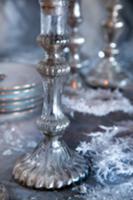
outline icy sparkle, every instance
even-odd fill
[[[13,152],[25,152],[25,148],[35,148],[37,145],[36,139],[34,138],[32,134],[30,136],[24,135],[24,132],[22,130],[23,124],[15,125],[12,123],[8,123],[8,122],[1,125],[0,126],[0,131],[1,135],[0,140],[0,154],[3,156],[9,156],[13,154],[15,153]],[[27,140],[25,140],[25,136],[27,138]]]
[[[95,178],[99,183],[103,185],[114,184],[118,184],[123,182],[127,180],[132,177],[133,177],[133,139],[131,134],[128,135],[130,136],[124,136],[125,132],[130,128],[132,128],[131,122],[125,122],[125,125],[124,123],[117,126],[112,127],[108,127],[100,126],[101,130],[101,131],[88,134],[89,135],[86,136],[90,138],[90,142],[83,141],[80,144],[77,148],[77,151],[81,153],[85,156],[90,159],[91,157],[93,168],[92,166],[93,172],[93,174]]]
[[[92,162],[92,168],[93,170],[92,175],[95,180],[95,185],[83,184],[80,186],[73,188],[74,194],[75,199],[85,200],[120,200],[124,199],[125,200],[132,200],[133,188],[133,138],[132,134],[133,126],[133,121],[124,121],[119,123],[115,126],[111,127],[100,126],[101,130],[97,132],[87,133],[86,132],[86,136],[90,138],[90,142],[82,141],[78,147],[77,146],[77,151],[83,154],[87,158],[91,158]]]
[[[76,110],[76,112],[92,114],[96,116],[104,116],[112,112],[123,111],[121,112],[128,113],[133,113],[133,106],[129,100],[125,97],[124,96],[120,91],[116,90],[115,91],[100,89],[96,90],[92,89],[84,90],[83,89],[78,91],[77,92],[75,96],[63,96],[62,102],[66,107],[75,112]]]

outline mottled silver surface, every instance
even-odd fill
[[[86,77],[86,80],[89,85],[96,87],[102,87],[109,88],[107,87],[116,88],[122,88],[126,86],[130,83],[129,80],[129,76],[121,67],[117,59],[117,54],[118,56],[119,52],[117,45],[117,42],[120,34],[120,30],[123,26],[124,25],[119,16],[119,12],[122,8],[122,5],[119,0],[112,0],[114,1],[108,0],[110,1],[106,2],[108,15],[107,20],[103,23],[103,27],[105,35],[104,37],[106,42],[106,44],[104,50],[99,52],[99,54],[100,60],[98,64],[94,69],[90,70],[88,77]]]
[[[69,73],[70,69],[62,55],[63,50],[67,43],[67,40],[65,26],[67,18],[67,0],[40,0],[41,12],[41,34],[38,38],[38,41],[41,47],[47,51],[47,57],[39,63],[38,67],[38,71],[42,78],[44,90],[44,101],[42,113],[41,117],[38,121],[38,126],[41,131],[45,136],[45,140],[31,153],[26,155],[22,158],[17,161],[13,170],[13,175],[16,181],[27,187],[32,187],[38,189],[46,188],[47,189],[59,189],[69,185],[85,178],[88,173],[88,166],[84,158],[75,152],[69,149],[64,143],[61,139],[63,133],[68,126],[69,125],[69,121],[62,111],[61,104],[61,96],[63,84],[65,77]]]
[[[85,42],[85,40],[83,36],[79,33],[79,27],[82,23],[83,19],[82,12],[82,0],[70,0],[69,3],[69,14],[68,18],[69,32],[69,38],[70,38],[68,47],[69,47],[68,53],[68,57],[69,63],[71,67],[71,74],[68,79],[67,84],[67,86],[74,90],[76,90],[85,87],[85,83],[83,78],[81,74],[81,69],[89,64],[89,59],[86,55],[81,52],[81,48]]]
[[[69,187],[59,191],[56,190],[52,191],[43,190],[45,191],[37,191],[33,189],[29,189],[22,187],[13,180],[12,173],[12,168],[16,159],[24,153],[28,152],[32,152],[32,149],[44,138],[40,133],[39,135],[36,125],[36,117],[33,116],[28,119],[25,118],[30,114],[26,113],[24,119],[18,121],[17,117],[9,123],[1,116],[4,125],[0,124],[0,176],[1,182],[5,185],[8,190],[11,200],[29,200],[33,199],[40,200],[49,200],[53,199],[64,200],[79,200],[89,198],[89,199],[102,200],[108,197],[112,200],[116,200],[114,194],[117,195],[117,199],[120,200],[124,198],[124,200],[129,200],[132,195],[132,179],[128,179],[128,181],[126,184],[126,177],[121,173],[123,169],[119,164],[122,163],[127,167],[126,174],[132,170],[128,164],[127,159],[131,160],[132,158],[130,151],[122,153],[122,149],[129,150],[127,148],[128,144],[127,141],[132,142],[132,135],[133,125],[132,121],[127,121],[128,119],[132,120],[132,116],[121,112],[110,113],[104,117],[98,117],[90,115],[79,115],[75,114],[71,124],[64,136],[65,140],[73,150],[75,149],[80,150],[81,144],[84,151],[84,154],[88,148],[87,155],[92,155],[97,166],[93,171],[97,172],[97,175],[95,181],[93,176],[89,176],[84,183],[86,186],[84,192],[79,186],[76,190],[75,185],[71,188]],[[98,177],[105,182],[106,181],[107,186],[99,186],[97,183]],[[121,124],[119,124],[119,128],[122,125],[122,129],[116,129],[117,124],[113,122],[124,120],[123,124]],[[119,170],[112,171],[114,166],[105,164],[113,161],[115,165],[115,170],[119,165]],[[115,129],[117,132],[116,136],[111,140],[113,133]],[[102,170],[102,173],[98,173],[97,169]],[[87,160],[90,160],[91,157],[87,156]],[[121,185],[121,177],[124,182]],[[97,158],[97,154],[99,156],[100,162]],[[125,159],[121,159],[122,154]],[[121,130],[125,130],[120,134]],[[81,183],[81,188],[83,187],[82,182]],[[108,157],[103,155],[108,154]],[[91,166],[92,170],[95,168]],[[89,134],[93,132],[95,134]],[[102,103],[105,104],[104,100]],[[131,96],[133,94],[130,92]],[[104,128],[105,126],[106,130]]]
[[[53,189],[54,188],[59,189],[67,185],[71,185],[73,182],[77,182],[80,179],[84,178],[88,171],[88,167],[85,162],[81,156],[74,152],[69,150],[65,145],[65,144],[61,142],[56,140],[54,141],[48,141],[44,140],[46,141],[38,147],[37,148],[32,154],[29,154],[16,163],[14,170],[15,179],[18,180],[21,184],[38,189],[45,188],[49,189]],[[84,173],[83,171],[84,168]]]

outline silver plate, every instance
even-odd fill
[[[6,102],[4,103],[8,102],[12,102],[17,101],[27,100],[32,98],[33,100],[33,98],[42,97],[42,87],[43,86],[39,85],[33,88],[22,90],[13,91],[5,92],[0,92],[0,104]]]
[[[11,91],[22,90],[31,88],[35,87],[40,84],[41,84],[41,82],[39,74],[37,73],[34,65],[27,64],[13,63],[6,63],[2,62],[4,63],[0,63],[0,74],[2,74],[2,76],[5,76],[3,80],[0,81],[0,92],[7,92]]]
[[[33,109],[37,107],[41,106],[42,102],[42,98],[38,99],[34,99],[22,101],[7,103],[8,104],[3,103],[5,104],[0,104],[0,113],[6,113],[17,112],[21,112],[21,111]]]

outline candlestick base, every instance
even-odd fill
[[[88,166],[84,158],[77,153],[69,149],[63,142],[56,139],[51,140],[47,137],[44,143],[42,143],[31,153],[26,155],[17,162],[14,168],[13,173],[15,180],[25,186],[30,187],[37,189],[44,189],[42,188],[51,189],[59,189],[70,185],[75,182],[77,182],[82,179],[85,178],[88,173]]]
[[[130,78],[128,74],[123,70],[122,69],[116,61],[114,62],[110,61],[107,57],[107,59],[103,59],[96,68],[91,70],[86,78],[86,83],[90,86],[94,87],[111,88],[115,89],[118,88],[122,89],[126,87],[126,86],[130,84]]]
[[[74,74],[72,73],[68,79],[66,84],[65,87],[64,92],[68,94],[70,93],[71,94],[76,94],[77,91],[81,89],[86,88],[86,85],[84,80],[82,76],[78,73],[74,73]]]
[[[75,95],[76,92],[81,89],[86,88],[86,84],[84,78],[84,76],[83,76],[81,71],[87,67],[88,67],[90,61],[89,61],[88,57],[81,53],[80,60],[72,60],[71,61],[72,57],[69,62],[71,67],[71,73],[67,80],[66,84],[65,85],[65,91],[72,93]],[[69,55],[69,59],[71,56],[72,55]]]

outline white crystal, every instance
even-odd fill
[[[120,91],[116,90],[114,91],[101,89],[95,90],[91,89],[85,90],[84,89],[77,91],[77,92],[76,96],[63,96],[63,97],[62,101],[65,106],[66,107],[73,111],[76,111],[81,113],[85,113],[92,114],[96,116],[104,116],[112,112],[121,111],[127,113],[133,113],[133,106],[129,100],[125,97],[124,96]]]
[[[4,156],[8,156],[12,155],[12,151],[9,149],[7,150],[5,150],[2,155]]]
[[[76,150],[84,155],[89,159],[91,159],[91,160],[93,164],[92,168],[93,170],[93,174],[96,180],[97,181],[104,185],[109,184],[117,184],[129,179],[129,178],[133,177],[133,143],[132,134],[130,134],[126,137],[123,137],[125,130],[129,132],[131,130],[127,130],[129,129],[133,126],[133,122],[126,122],[124,123],[126,124],[122,123],[117,126],[109,127],[99,126],[102,128],[101,131],[89,133],[86,133],[87,137],[89,137],[90,142],[84,141],[80,142],[80,144],[76,149]]]

